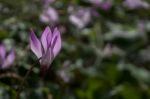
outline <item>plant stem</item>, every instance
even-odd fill
[[[25,82],[27,78],[31,72],[34,66],[31,66],[31,67],[26,74],[23,79],[23,81],[22,81],[17,93],[16,99],[19,99],[19,96],[23,87]]]
[[[23,80],[20,76],[15,73],[11,72],[5,72],[7,73],[0,74],[0,79],[5,78],[9,77],[7,78],[13,78],[18,80],[22,82]]]
[[[35,64],[34,65],[33,64],[27,72],[23,79],[23,80],[20,85],[20,87],[19,87],[17,92],[16,99],[19,99],[19,96],[21,92],[25,82],[27,78],[30,74],[33,69]],[[36,60],[39,61],[41,59]]]

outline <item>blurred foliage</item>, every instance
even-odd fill
[[[20,99],[150,99],[150,48],[149,44],[150,34],[150,22],[149,18],[150,14],[150,8],[146,9],[142,8],[130,9],[123,5],[123,0],[111,0],[112,6],[108,11],[104,10],[90,3],[85,0],[57,0],[49,5],[57,10],[59,15],[59,21],[55,23],[50,22],[46,23],[41,22],[39,17],[43,10],[44,9],[42,0],[0,0],[0,41],[5,44],[9,48],[13,48],[16,50],[17,58],[15,62],[13,67],[7,70],[0,70],[0,99],[15,99],[16,94],[16,90],[19,86],[21,82],[20,79],[1,77],[2,74],[14,72],[22,78],[32,65],[36,62],[36,58],[29,48],[29,43],[30,29],[33,29],[40,36],[42,32],[46,25],[53,27],[57,25],[62,33],[62,37],[63,43],[61,52],[51,65],[48,73],[44,80],[40,75],[40,65],[36,64],[32,72],[26,82],[25,89],[21,92]],[[70,6],[79,7],[83,7],[93,9],[98,14],[95,16],[91,14],[91,19],[89,23],[83,28],[77,28],[74,24],[70,22],[69,17],[68,9]]]

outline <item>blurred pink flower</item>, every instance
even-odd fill
[[[105,2],[100,3],[99,7],[104,10],[107,11],[111,9],[112,5],[113,4],[109,1],[105,1]]]
[[[137,29],[140,31],[138,32],[144,33],[146,29],[146,21],[144,20],[139,20],[137,23]]]
[[[142,0],[126,0],[123,2],[125,6],[126,6],[130,9],[143,8],[149,8],[149,5],[146,1]]]
[[[99,17],[100,15],[98,11],[94,8],[91,8],[91,16],[95,17]]]
[[[6,69],[11,67],[11,66],[14,62],[16,56],[15,55],[15,54],[14,50],[11,50],[7,55],[6,52],[7,54],[6,49],[4,46],[5,45],[0,45],[0,68],[2,69]]]
[[[57,75],[61,77],[60,78],[66,83],[69,83],[71,79],[71,72],[70,74],[71,71],[69,67],[71,64],[72,63],[68,60],[64,61],[64,62],[61,68],[57,71]]]
[[[53,8],[51,7],[47,7],[49,8],[44,9],[43,13],[40,15],[40,20],[45,23],[57,22],[59,18],[57,11]]]
[[[74,10],[76,9],[68,8],[74,11],[68,11],[71,12],[70,16],[69,17],[69,21],[70,19],[71,23],[75,25],[76,27],[81,28],[85,27],[91,20],[91,10],[87,8],[81,8],[76,11]]]
[[[119,47],[108,44],[107,44],[102,51],[102,56],[105,58],[109,58],[113,56],[113,55],[117,55],[122,56],[124,55],[123,49],[122,51]]]
[[[36,55],[38,59],[40,59],[41,68],[41,72],[44,73],[45,73],[51,64],[54,59],[58,54],[60,52],[61,46],[61,36],[59,31],[56,27],[53,32],[52,30],[51,32],[51,29],[47,26],[43,32],[40,40],[38,39],[33,31],[31,32],[30,41],[30,45],[31,49],[35,55]]]
[[[103,10],[107,11],[111,9],[112,5],[112,0],[89,0],[87,1],[91,3],[96,7],[98,7],[102,9]]]

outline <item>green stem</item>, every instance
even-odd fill
[[[30,69],[29,69],[24,77],[22,82],[21,83],[19,88],[17,92],[16,99],[19,99],[19,96],[23,88],[25,82],[28,77],[33,69],[35,64],[33,65],[32,65]],[[36,61],[38,61],[42,58],[40,58]]]

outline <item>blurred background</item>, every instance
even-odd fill
[[[0,70],[0,99],[16,99],[16,88],[18,88],[22,79],[31,66],[36,63],[37,58],[31,51],[29,45],[30,29],[33,29],[38,36],[39,37],[48,24],[53,29],[56,25],[61,32],[63,44],[62,45],[62,49],[60,53],[53,62],[49,69],[45,79],[42,79],[40,75],[40,65],[36,64],[30,75],[27,79],[24,90],[20,93],[20,99],[150,99],[150,45],[149,47],[150,39],[150,0],[0,0],[0,43],[5,45],[8,51],[10,49],[14,49],[16,54],[16,58],[13,64],[10,68]]]

